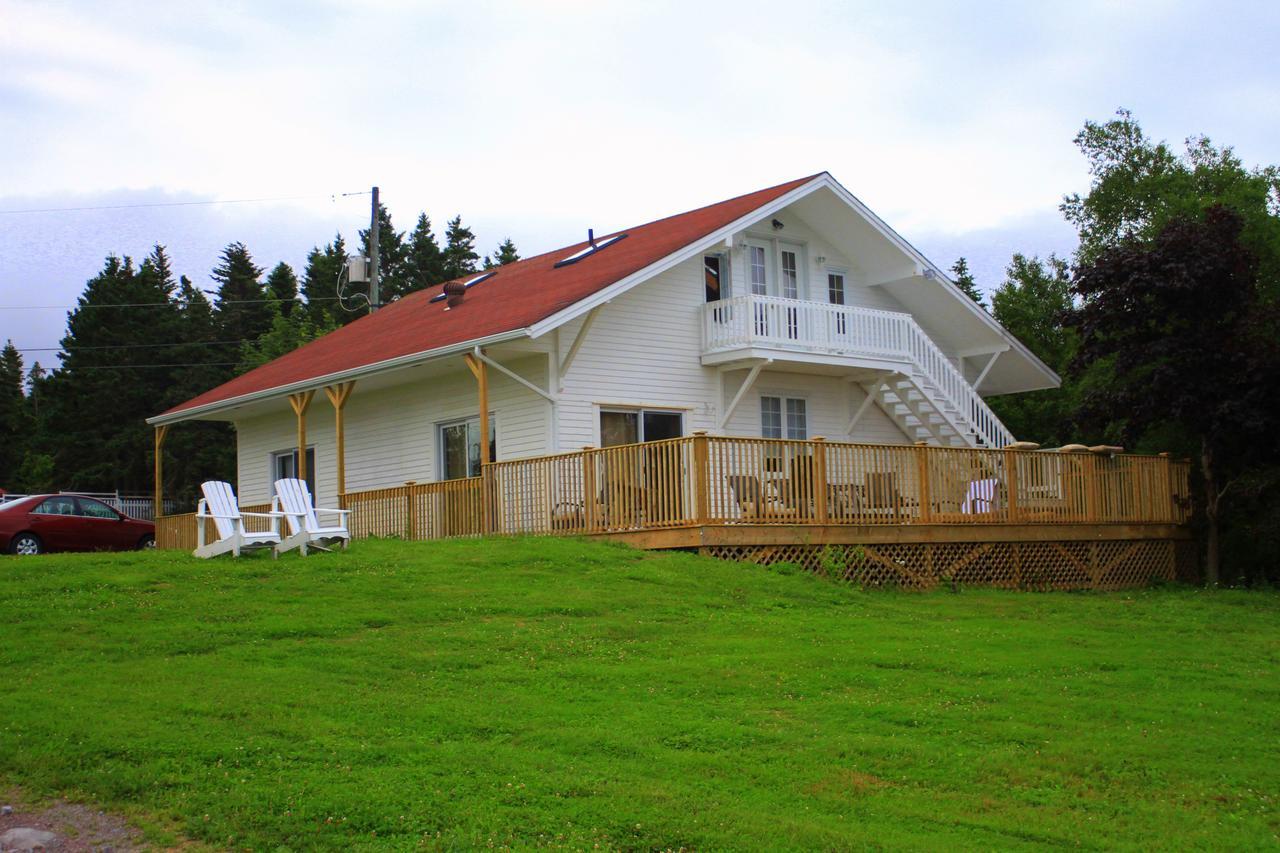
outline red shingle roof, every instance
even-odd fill
[[[556,268],[554,263],[587,246],[586,241],[503,266],[498,274],[469,290],[464,303],[446,312],[443,303],[429,304],[430,298],[442,292],[439,286],[417,292],[162,413],[169,415],[394,359],[528,327],[671,254],[812,180],[814,175],[615,233],[626,233],[628,238],[570,265]]]

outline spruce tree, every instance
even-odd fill
[[[462,225],[461,216],[459,215],[447,223],[446,238],[446,245],[443,252],[443,280],[449,281],[474,272],[479,256],[475,250],[475,236],[471,229]]]
[[[260,278],[263,270],[255,264],[247,248],[240,242],[233,242],[224,249],[219,264],[212,272],[212,278],[219,284],[215,302],[215,315],[220,339],[226,342],[220,352],[220,361],[234,362],[239,351],[240,342],[255,340],[269,329],[275,312]]]
[[[431,221],[425,213],[421,213],[407,243],[405,270],[405,292],[399,295],[427,288],[445,281],[443,254],[431,227]]]
[[[22,357],[10,339],[0,353],[0,488],[14,491],[18,489],[16,477],[30,436],[27,413],[27,402],[23,391],[24,377]]]
[[[363,300],[346,298],[341,303],[337,300],[340,285],[350,295],[350,286],[346,281],[345,269],[347,254],[344,240],[339,232],[332,242],[322,248],[316,247],[309,253],[302,283],[302,293],[306,301],[306,312],[309,320],[314,324],[338,323],[343,324],[368,312]],[[344,305],[354,309],[349,311]]]
[[[961,256],[950,269],[955,285],[973,301],[985,310],[987,307],[984,298],[968,265],[965,257]]]
[[[287,317],[294,311],[298,294],[298,280],[293,270],[287,263],[281,262],[274,267],[268,276],[265,283],[267,292],[270,298],[274,300],[279,313]]]
[[[56,477],[61,488],[100,491],[150,491],[152,432],[143,419],[161,411],[172,373],[173,347],[179,329],[177,305],[170,299],[174,287],[163,248],[158,246],[138,270],[129,258],[108,257],[101,272],[89,281],[68,321],[61,368],[41,384],[41,414],[50,442]]]
[[[519,254],[512,240],[508,237],[499,245],[492,258],[487,255],[484,259],[484,268],[487,270],[502,266],[520,260]]]

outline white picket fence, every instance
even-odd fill
[[[67,490],[61,490],[59,494],[81,495],[99,500],[134,518],[145,520],[154,520],[154,497],[143,495],[123,495],[118,492],[108,493],[101,493]],[[0,504],[28,497],[28,494],[0,494]],[[166,498],[163,502],[164,514],[171,514],[177,511],[177,502]]]

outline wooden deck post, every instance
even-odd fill
[[[406,481],[404,488],[406,503],[406,538],[411,541],[416,538],[416,520],[414,488],[416,481]]]
[[[919,512],[919,522],[928,523],[932,518],[929,469],[929,447],[927,442],[916,442],[915,451],[917,465]]]
[[[1162,459],[1161,470],[1161,483],[1162,493],[1157,499],[1158,503],[1153,505],[1164,507],[1164,511],[1156,514],[1156,521],[1177,521],[1174,496],[1171,453],[1166,451],[1158,455]]]
[[[699,524],[706,524],[710,516],[709,451],[707,432],[703,430],[695,430],[693,434],[693,475],[695,494],[695,521]]]
[[[163,489],[162,485],[163,471],[163,447],[170,425],[156,425],[154,435],[154,484],[153,507],[153,520],[158,520],[163,514]]]
[[[828,522],[829,514],[827,495],[828,486],[827,459],[825,437],[821,436],[812,437],[812,475],[813,503],[816,522],[824,524]]]
[[[478,429],[480,434],[481,490],[481,516],[482,531],[487,533],[493,530],[492,520],[493,514],[488,492],[485,488],[484,468],[493,461],[489,457],[490,450],[489,433],[489,408],[487,370],[485,362],[469,352],[463,357],[476,379],[478,388]]]
[[[1017,522],[1019,516],[1018,501],[1019,482],[1017,468],[1018,456],[1016,451],[1005,449],[1003,453],[1005,467],[1008,514],[1008,522]]]
[[[582,447],[583,521],[584,526],[587,531],[594,530],[596,523],[596,470],[594,448],[590,444]]]
[[[1099,516],[1098,509],[1098,475],[1096,463],[1096,457],[1092,454],[1082,455],[1082,465],[1085,493],[1085,522],[1096,522]]]
[[[346,403],[354,386],[354,380],[333,386],[325,386],[325,392],[335,412],[336,486],[340,507],[345,509],[345,452],[344,429],[344,411]]]
[[[297,478],[304,481],[307,479],[306,443],[306,414],[314,395],[314,389],[308,391],[290,394],[288,398],[297,419],[297,437],[298,449]]]

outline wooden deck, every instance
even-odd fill
[[[829,572],[833,561],[849,567],[846,576],[866,582],[927,586],[964,575],[969,581],[1024,586],[1112,588],[1175,575],[1186,548],[1189,510],[1189,464],[1162,456],[898,446],[697,436],[486,464],[480,477],[351,493],[341,496],[355,534],[420,540],[483,535],[587,535],[621,540],[642,548],[694,548],[711,555],[764,562],[791,562]],[[162,517],[156,530],[160,547],[194,547],[195,518],[188,515]]]

